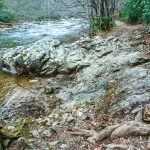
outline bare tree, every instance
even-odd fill
[[[20,19],[35,19],[46,16],[50,18],[51,16],[56,15],[65,17],[66,16],[74,16],[88,18],[88,19],[90,23],[90,34],[93,34],[95,31],[107,29],[108,25],[109,27],[109,21],[110,23],[113,19],[114,13],[116,5],[116,2],[121,1],[119,0],[71,0],[31,0],[5,0],[9,6],[13,8],[16,12],[16,16]]]
[[[61,3],[61,4],[66,6],[67,9],[72,8],[78,7],[82,7],[82,9],[85,14],[82,16],[88,16],[90,24],[90,35],[94,34],[94,32],[100,30],[104,30],[109,29],[112,24],[114,14],[117,0],[75,0],[75,3],[71,4],[66,2],[66,0],[55,0],[56,2]],[[77,14],[81,16],[82,15],[77,12],[76,12]]]

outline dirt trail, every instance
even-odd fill
[[[115,19],[115,23],[117,27],[117,28],[121,29],[125,29],[126,30],[127,29],[131,31],[132,30],[136,30],[141,27],[143,26],[141,24],[135,25],[127,24],[122,21],[116,20]]]

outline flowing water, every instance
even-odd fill
[[[68,42],[72,42],[80,38],[81,34],[85,34],[87,26],[86,27],[86,22],[79,19],[71,19],[67,20],[63,19],[59,21],[52,21],[36,22],[32,22],[28,23],[28,22],[21,24],[11,28],[0,28],[0,51],[4,48],[16,47],[17,46],[33,43],[45,37],[50,37],[54,39],[57,39],[61,41],[66,43]],[[30,87],[34,83],[30,82],[32,79],[31,77],[19,76],[12,75],[5,73],[0,70],[0,101],[2,102],[7,94],[11,93],[11,91],[15,89],[26,88]]]
[[[67,20],[63,19],[59,21],[53,21],[35,22],[25,23],[18,25],[13,28],[9,28],[5,30],[0,28],[0,48],[9,47],[13,47],[31,43],[35,42],[45,37],[50,37],[54,39],[58,39],[63,42],[71,42],[76,40],[80,38],[81,34],[85,34],[86,22],[78,19],[71,19]]]

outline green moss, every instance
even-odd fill
[[[112,104],[120,98],[121,98],[124,93],[117,93],[118,84],[120,83],[112,83],[112,84],[107,86],[106,89],[106,93],[103,97],[98,103],[97,101],[96,107],[96,111],[102,113],[108,113],[108,110]]]
[[[30,117],[25,119],[21,118],[13,121],[13,123],[6,123],[1,131],[4,135],[6,135],[10,137],[22,137],[27,138],[32,137],[32,134],[30,132],[31,127],[36,123],[34,118]]]

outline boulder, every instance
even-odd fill
[[[145,105],[143,112],[143,120],[149,122],[150,122],[150,104],[146,104],[148,105]]]
[[[32,89],[27,89],[29,90],[21,91],[16,91],[7,97],[3,104],[1,104],[0,111],[0,115],[1,113],[0,119],[9,118],[9,117],[18,116],[31,116],[38,117],[41,115],[45,115],[51,112],[54,108],[58,106],[61,102],[58,98],[52,96],[48,96],[48,95],[43,93],[38,90]]]
[[[12,48],[6,51],[2,54],[1,55],[1,67],[6,68],[12,72],[16,72],[19,74],[23,74],[44,75],[49,75],[53,76],[57,74],[58,73],[66,73],[70,71],[71,70],[75,70],[76,68],[77,67],[84,66],[84,55],[86,51],[85,49],[80,47],[76,45],[70,45],[69,47],[59,44],[61,43],[57,40],[53,40],[49,38],[45,38],[33,44],[23,47]]]
[[[41,111],[37,111],[38,115],[42,112],[47,112],[51,98],[50,96],[53,96],[64,101],[65,105],[66,105],[72,101],[76,101],[80,102],[84,100],[92,100],[98,102],[97,109],[103,112],[111,112],[127,108],[135,108],[142,104],[149,104],[149,87],[148,83],[149,75],[148,77],[149,71],[148,67],[149,65],[149,58],[141,55],[142,51],[132,51],[129,44],[128,37],[119,35],[115,41],[97,37],[90,39],[84,39],[74,43],[65,45],[61,45],[59,41],[46,38],[26,47],[21,47],[4,51],[1,57],[3,66],[14,70],[20,74],[24,73],[38,75],[57,76],[54,84],[62,85],[61,89],[55,91],[48,83],[43,86],[45,95],[43,96],[37,89],[33,89],[34,93],[29,90],[25,91],[20,94],[12,95],[12,97],[7,97],[8,102],[4,104],[3,111],[0,111],[1,113],[5,110],[10,111],[17,108],[25,108],[26,111],[22,110],[24,114],[30,112],[30,110],[43,110]],[[69,76],[68,73],[74,73],[72,78],[68,80]],[[62,74],[66,76],[66,78],[61,77],[58,79],[58,75]],[[10,108],[5,106],[9,103]],[[32,105],[37,108],[32,109]],[[21,100],[22,103],[18,102]]]

